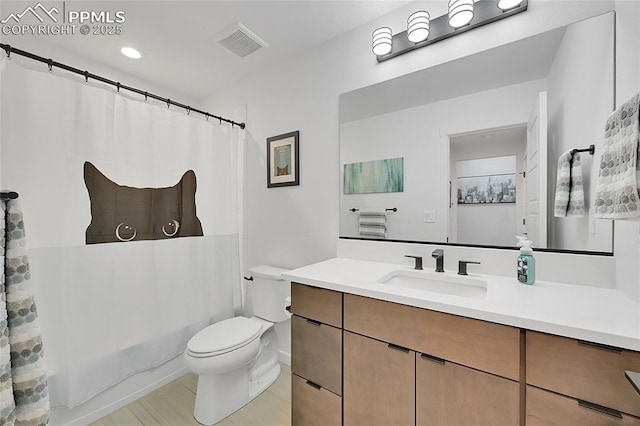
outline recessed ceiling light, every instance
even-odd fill
[[[133,59],[138,59],[142,57],[141,53],[137,50],[131,47],[125,47],[121,48],[121,53],[126,56]]]

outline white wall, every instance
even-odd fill
[[[548,193],[549,201],[548,242],[550,247],[563,249],[602,250],[611,245],[611,220],[594,220],[592,206],[596,180],[598,175],[600,152],[604,142],[604,125],[613,108],[614,70],[612,66],[614,55],[614,24],[612,15],[608,14],[569,26],[567,30],[551,67],[548,78]],[[553,212],[558,156],[573,148],[586,148],[591,144],[596,145],[596,155],[592,156],[587,153],[580,154],[583,173],[586,213],[584,218],[555,218]],[[601,83],[593,86],[594,81]]]
[[[616,107],[620,106],[640,90],[640,25],[640,2],[634,1],[615,1],[616,15]],[[640,301],[640,228],[638,222],[620,221],[615,221],[614,236],[614,252],[617,260],[616,265],[617,287],[628,296],[636,301]]]
[[[340,236],[358,236],[358,215],[347,211],[353,207],[357,208],[370,207],[398,208],[397,212],[388,214],[388,239],[441,242],[446,242],[448,234],[448,207],[449,156],[447,138],[452,135],[523,124],[527,121],[539,92],[546,89],[545,79],[504,87],[341,124],[340,129],[340,173],[343,173],[343,164],[389,158],[404,157],[404,193],[345,195],[340,181]],[[426,210],[435,211],[436,223],[425,223],[423,217]],[[515,241],[515,223],[509,241]],[[447,189],[443,199],[443,188]],[[479,157],[492,156],[485,154]]]

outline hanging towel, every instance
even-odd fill
[[[377,237],[386,238],[386,232],[387,228],[386,223],[386,210],[383,208],[373,208],[369,209],[360,209],[359,214],[359,230],[360,236]]]
[[[568,150],[559,157],[557,168],[557,179],[554,208],[554,217],[584,217],[584,194],[582,174],[582,168],[579,153],[572,154],[572,150]]]
[[[633,98],[620,107],[608,118],[605,129],[605,140],[602,152],[594,202],[595,217],[606,219],[638,219],[640,215],[640,203],[638,193],[638,146],[640,117],[638,112],[640,101],[640,94],[636,94]]]
[[[17,199],[6,202],[0,202],[0,254],[4,268],[4,272],[0,281],[0,425],[28,426],[45,425],[49,423],[50,408],[46,374],[43,364],[42,340],[30,282],[30,274],[24,235],[24,228],[21,211]]]

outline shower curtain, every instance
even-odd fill
[[[20,64],[13,58],[5,64],[1,77],[0,185],[19,192],[29,229],[31,272],[39,310],[52,407],[74,407],[133,374],[160,365],[182,354],[189,338],[209,323],[233,316],[240,303],[244,131],[216,121],[210,122],[187,111],[117,93],[115,88],[85,83],[74,76],[48,72],[45,64]],[[89,162],[110,180],[121,186],[140,188],[161,188],[175,186],[186,172],[193,171],[196,178],[195,204],[203,235],[171,239],[85,244],[85,232],[92,220],[90,200],[83,177],[84,162]]]
[[[46,372],[43,363],[43,348],[36,307],[31,289],[29,266],[26,249],[24,225],[21,209],[16,199],[6,202],[0,201],[0,254],[3,271],[0,275],[0,425],[43,426],[49,423],[49,402]]]

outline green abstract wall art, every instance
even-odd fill
[[[403,192],[404,179],[403,158],[388,159],[373,161],[354,163],[344,165],[344,194],[384,193],[399,192]]]

